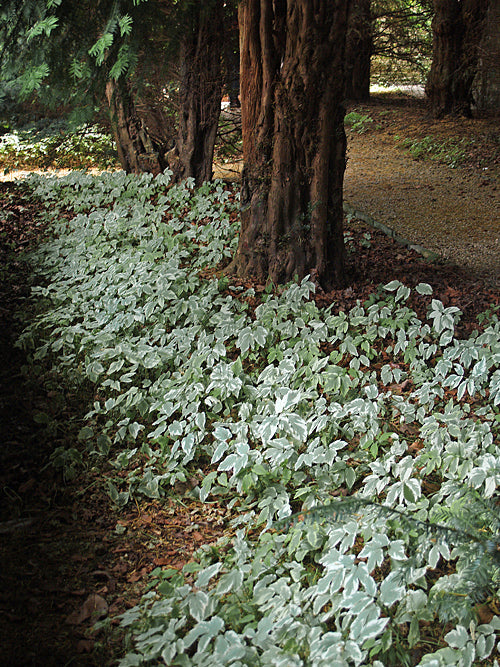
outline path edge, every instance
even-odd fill
[[[393,229],[375,219],[371,216],[357,209],[347,202],[344,201],[343,206],[344,213],[347,215],[360,220],[381,231],[389,237],[393,239],[400,244],[419,253],[428,261],[433,262],[443,261],[442,256],[420,245],[413,243],[399,234]]]

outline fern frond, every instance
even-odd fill
[[[498,539],[492,538],[491,534],[470,531],[461,526],[457,527],[451,525],[418,519],[407,512],[403,511],[362,498],[356,496],[352,496],[341,500],[335,500],[328,504],[301,511],[279,521],[274,524],[275,528],[279,529],[301,520],[321,521],[327,519],[339,522],[347,518],[353,518],[358,514],[370,510],[376,514],[390,520],[397,519],[403,526],[416,528],[426,537],[437,537],[452,545],[473,543],[480,544],[485,548],[489,540],[500,547],[500,535],[496,535]],[[443,514],[444,518],[452,516]]]

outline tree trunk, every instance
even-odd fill
[[[480,111],[496,111],[500,110],[500,0],[490,0],[489,6],[485,22],[485,28],[479,50],[478,73],[473,86],[476,104]]]
[[[239,245],[231,268],[240,276],[254,276],[264,282],[269,279],[276,283],[282,283],[309,275],[325,287],[342,284],[344,276],[342,189],[346,144],[343,123],[344,60],[347,7],[345,0],[244,0],[240,5],[242,130],[244,165],[241,196],[242,218]]]
[[[471,116],[473,102],[472,87],[478,65],[478,48],[482,38],[484,21],[488,5],[488,0],[434,0],[435,15],[432,23],[433,35],[433,60],[426,87],[426,92],[433,115],[438,118],[448,114]]]
[[[225,80],[225,88],[228,95],[231,108],[240,108],[240,103],[239,97],[240,91],[240,65],[239,32],[237,6],[227,3],[224,20],[224,58]]]
[[[171,158],[171,162],[176,180],[193,177],[197,186],[212,178],[213,155],[221,106],[222,90],[222,79],[221,64],[222,48],[223,4],[222,0],[211,0],[213,2],[195,3],[190,14],[191,25],[186,28],[181,48],[181,58],[180,69],[181,77],[179,99],[180,104],[179,127],[175,153]]]
[[[346,43],[345,69],[346,83],[345,94],[347,99],[359,102],[365,102],[369,100],[370,90],[370,68],[373,42],[372,33],[371,0],[353,0],[350,4],[348,19],[348,23]]]
[[[162,171],[167,166],[162,153],[158,149],[138,115],[136,110],[128,84],[110,79],[106,86],[105,93],[108,104],[112,129],[121,166],[128,173],[151,172],[156,175]]]

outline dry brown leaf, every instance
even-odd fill
[[[91,653],[94,649],[95,643],[93,640],[83,639],[78,642],[76,649],[78,654],[87,653]]]
[[[108,612],[108,605],[105,599],[96,594],[90,594],[87,598],[79,610],[76,610],[66,618],[66,623],[73,625],[79,625],[91,617],[98,618],[104,617]]]
[[[486,604],[476,604],[475,608],[478,618],[481,624],[489,624],[495,614],[493,612],[490,607]]]
[[[424,446],[423,442],[418,440],[416,440],[408,447],[408,451],[411,452],[417,452],[421,450]]]

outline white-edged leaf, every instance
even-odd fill
[[[415,288],[418,293],[422,295],[432,295],[433,291],[432,287],[429,284],[425,283],[419,283]]]
[[[469,640],[469,635],[466,628],[461,625],[457,625],[454,629],[447,633],[444,638],[448,645],[454,648],[459,649],[463,649]]]
[[[203,588],[207,586],[211,578],[218,573],[222,566],[222,562],[218,562],[209,566],[200,572],[197,578],[196,583],[197,588]]]

